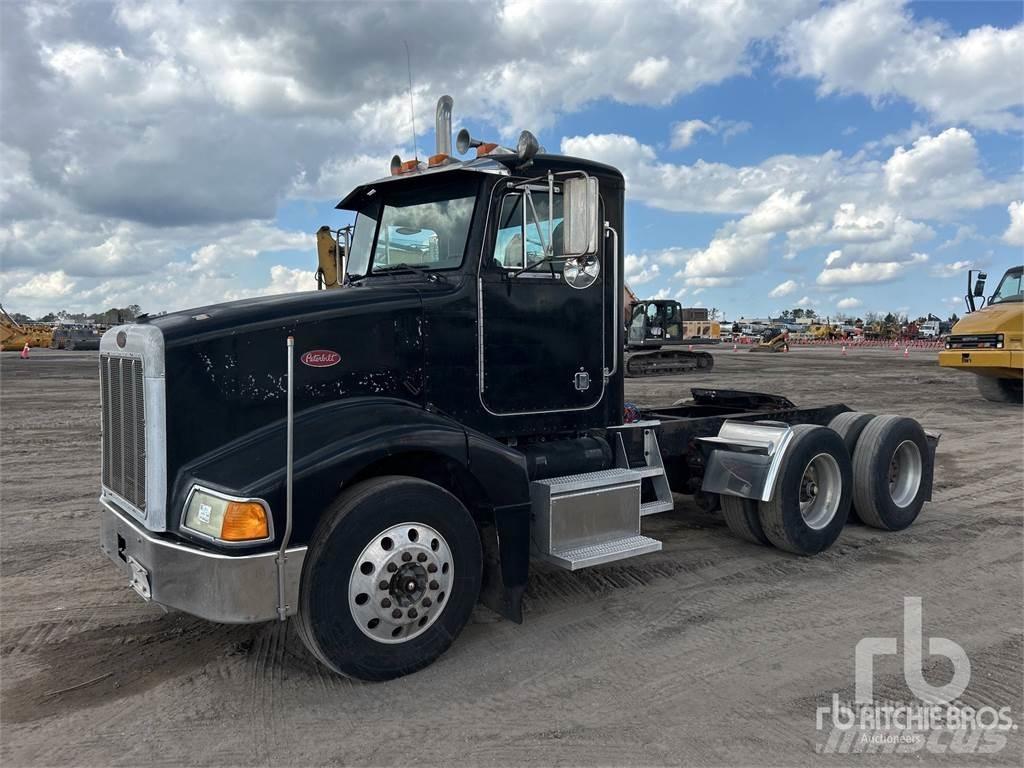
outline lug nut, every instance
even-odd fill
[[[421,563],[426,561],[428,556],[424,553],[419,553],[417,556],[417,561]]]
[[[397,571],[397,566],[394,562],[388,564],[386,568],[388,572],[393,573]]]
[[[432,580],[429,585],[429,586],[431,590],[435,590],[439,589],[439,585],[437,581],[433,580]]]
[[[392,612],[392,617],[395,619],[400,619],[402,616],[402,611],[396,608]]]
[[[379,582],[379,588],[382,590],[388,590],[389,586],[389,582],[384,580],[383,580]]]
[[[410,608],[408,612],[408,616],[411,620],[416,618],[418,614],[415,608]]]
[[[431,607],[432,603],[431,599],[429,597],[425,597],[422,601],[422,603],[423,607],[427,608]]]
[[[391,600],[388,598],[384,598],[381,602],[381,607],[386,609],[391,607]]]
[[[411,561],[412,557],[412,555],[408,552],[406,552],[402,554],[402,558],[403,562],[407,562]]]
[[[437,565],[434,563],[430,563],[427,567],[428,572],[433,573],[437,572]]]

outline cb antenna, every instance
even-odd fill
[[[413,85],[411,67],[411,59],[409,47],[407,41],[403,40],[407,57],[407,65],[409,88],[410,112],[414,153],[414,157],[418,162],[418,154],[414,106]]]

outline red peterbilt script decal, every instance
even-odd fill
[[[319,350],[311,350],[301,355],[300,362],[311,367],[328,367],[333,366],[339,363],[341,359],[340,353],[330,350],[317,349]]]

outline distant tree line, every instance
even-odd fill
[[[59,322],[71,324],[84,324],[91,323],[99,325],[112,325],[134,321],[142,312],[141,308],[137,303],[121,308],[111,308],[105,311],[91,314],[85,313],[74,313],[63,310],[56,312],[51,312],[34,319],[23,313],[15,312],[11,313],[11,317],[20,324],[36,322],[43,323],[52,323]]]

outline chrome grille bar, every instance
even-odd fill
[[[146,466],[145,409],[143,363],[140,358],[102,353],[100,361],[101,404],[103,409],[102,452],[102,481],[104,486],[144,513],[146,507]]]

